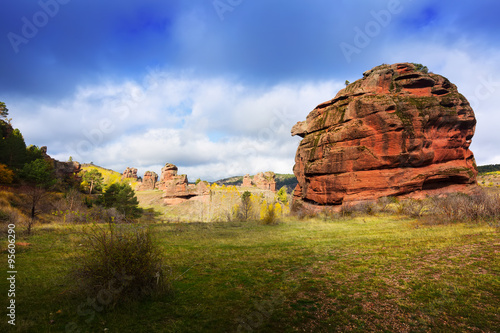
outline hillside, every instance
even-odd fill
[[[109,185],[113,184],[114,183],[121,182],[121,178],[122,174],[116,171],[102,167],[92,164],[87,164],[87,163],[81,165],[81,172],[88,171],[94,169],[98,170],[102,175],[104,179],[104,184]],[[129,184],[135,189],[139,182],[135,181],[131,181]]]
[[[493,172],[481,173],[479,174],[477,179],[478,183],[480,186],[489,187],[500,187],[500,171],[495,171]]]
[[[490,165],[478,166],[477,169],[479,173],[486,173],[491,172],[500,171],[500,164],[494,164]]]
[[[292,174],[276,174],[275,178],[276,182],[276,189],[280,189],[281,187],[286,186],[287,188],[287,192],[290,193],[292,192],[297,184],[296,176]],[[219,185],[224,185],[228,186],[230,185],[241,186],[243,180],[243,176],[235,176],[219,180],[215,182]]]

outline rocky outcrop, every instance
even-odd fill
[[[246,174],[243,178],[242,185],[240,186],[245,187],[251,187],[252,185],[252,180],[249,174]]]
[[[264,173],[262,172],[257,173],[254,177],[252,183],[258,188],[265,190],[276,191],[276,187],[275,174],[274,172],[269,171]]]
[[[158,175],[154,172],[150,171],[146,171],[142,179],[142,181],[138,188],[139,191],[154,190],[156,186],[156,184],[158,180]]]
[[[125,171],[123,173],[121,179],[131,179],[136,180],[138,179],[137,174],[137,169],[135,168],[127,167]]]
[[[75,161],[71,161],[65,162],[59,161],[51,157],[47,153],[47,147],[43,145],[40,149],[43,159],[47,161],[52,165],[56,178],[63,180],[69,183],[77,183],[82,182],[78,175],[81,170],[81,164]]]
[[[248,173],[243,178],[242,187],[249,187],[254,186],[260,189],[274,191],[276,191],[276,183],[275,176],[274,172],[269,171],[264,173],[262,172],[256,174],[252,179]]]
[[[188,183],[188,179],[186,175],[177,175],[178,167],[170,163],[168,163],[162,168],[160,181],[158,184],[157,188],[164,191],[164,202],[167,204],[178,204],[197,196],[209,194],[209,189],[205,182],[200,182],[196,185]]]
[[[168,163],[161,169],[160,181],[158,184],[158,189],[174,193],[175,192],[181,192],[186,190],[188,184],[188,180],[186,175],[177,175],[178,170],[177,166],[170,163]]]
[[[402,63],[391,65],[382,65],[364,73],[362,78],[338,92],[335,98],[319,105],[308,115],[305,121],[297,123],[292,129],[292,134],[303,138],[297,150],[294,169],[298,184],[294,192],[294,199],[315,205],[337,205],[342,203],[375,199],[385,196],[422,196],[430,194],[466,190],[476,183],[477,172],[473,155],[469,148],[475,129],[476,120],[473,111],[465,97],[458,92],[456,86],[443,76],[425,72],[413,64]]]

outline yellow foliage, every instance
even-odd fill
[[[276,216],[282,216],[283,210],[282,212],[282,207],[277,201],[274,206],[274,209]]]
[[[263,220],[265,217],[267,213],[267,209],[268,205],[266,201],[265,200],[261,203],[260,208],[260,220]]]
[[[101,174],[103,178],[103,183],[105,187],[108,187],[114,183],[119,183],[122,181],[121,177],[122,175],[118,172],[111,170],[92,165],[88,166],[84,166],[81,168],[81,172],[85,171],[89,171],[93,169],[94,169],[98,170]],[[137,182],[131,184],[133,189],[137,183]],[[127,183],[127,184],[131,182],[131,179],[126,179]],[[82,185],[83,187],[83,182]]]
[[[13,171],[8,168],[7,165],[1,164],[0,165],[0,183],[7,184],[8,184],[12,183],[13,179],[13,175],[14,175]]]

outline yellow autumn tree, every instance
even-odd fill
[[[4,164],[0,164],[0,184],[11,184],[13,180],[14,172],[7,167],[8,166]]]

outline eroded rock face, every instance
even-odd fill
[[[276,185],[275,176],[274,172],[269,171],[267,172],[260,172],[255,175],[252,181],[253,185],[254,185],[258,188],[265,190],[277,191],[276,190]]]
[[[56,160],[51,157],[47,154],[47,146],[41,146],[40,150],[44,159],[49,162],[50,162],[54,170],[54,173],[57,178],[65,180],[74,179],[74,182],[81,182],[81,180],[78,176],[78,174],[81,170],[81,166],[79,162],[73,161],[64,162]]]
[[[186,175],[177,175],[178,170],[177,166],[170,163],[168,163],[162,168],[161,172],[160,181],[157,188],[164,191],[168,194],[169,193],[184,192],[186,189],[188,184],[188,180]]]
[[[135,168],[127,167],[125,171],[123,173],[121,178],[124,179],[132,179],[137,180],[137,169]]]
[[[252,185],[252,180],[249,174],[246,174],[243,178],[242,185],[240,186],[247,187],[251,187]]]
[[[143,177],[141,184],[140,184],[138,189],[139,191],[154,190],[157,182],[158,180],[158,175],[154,172],[150,171],[146,171]]]
[[[475,129],[476,121],[473,111],[465,97],[458,93],[456,86],[442,76],[420,71],[413,64],[404,63],[391,65],[382,65],[364,73],[362,78],[338,92],[335,98],[319,105],[308,115],[306,121],[297,123],[292,129],[292,134],[303,138],[297,150],[294,169],[298,184],[294,192],[295,200],[316,205],[337,205],[342,203],[376,199],[385,196],[414,196],[464,190],[476,183],[477,172],[473,155],[469,148]]]

